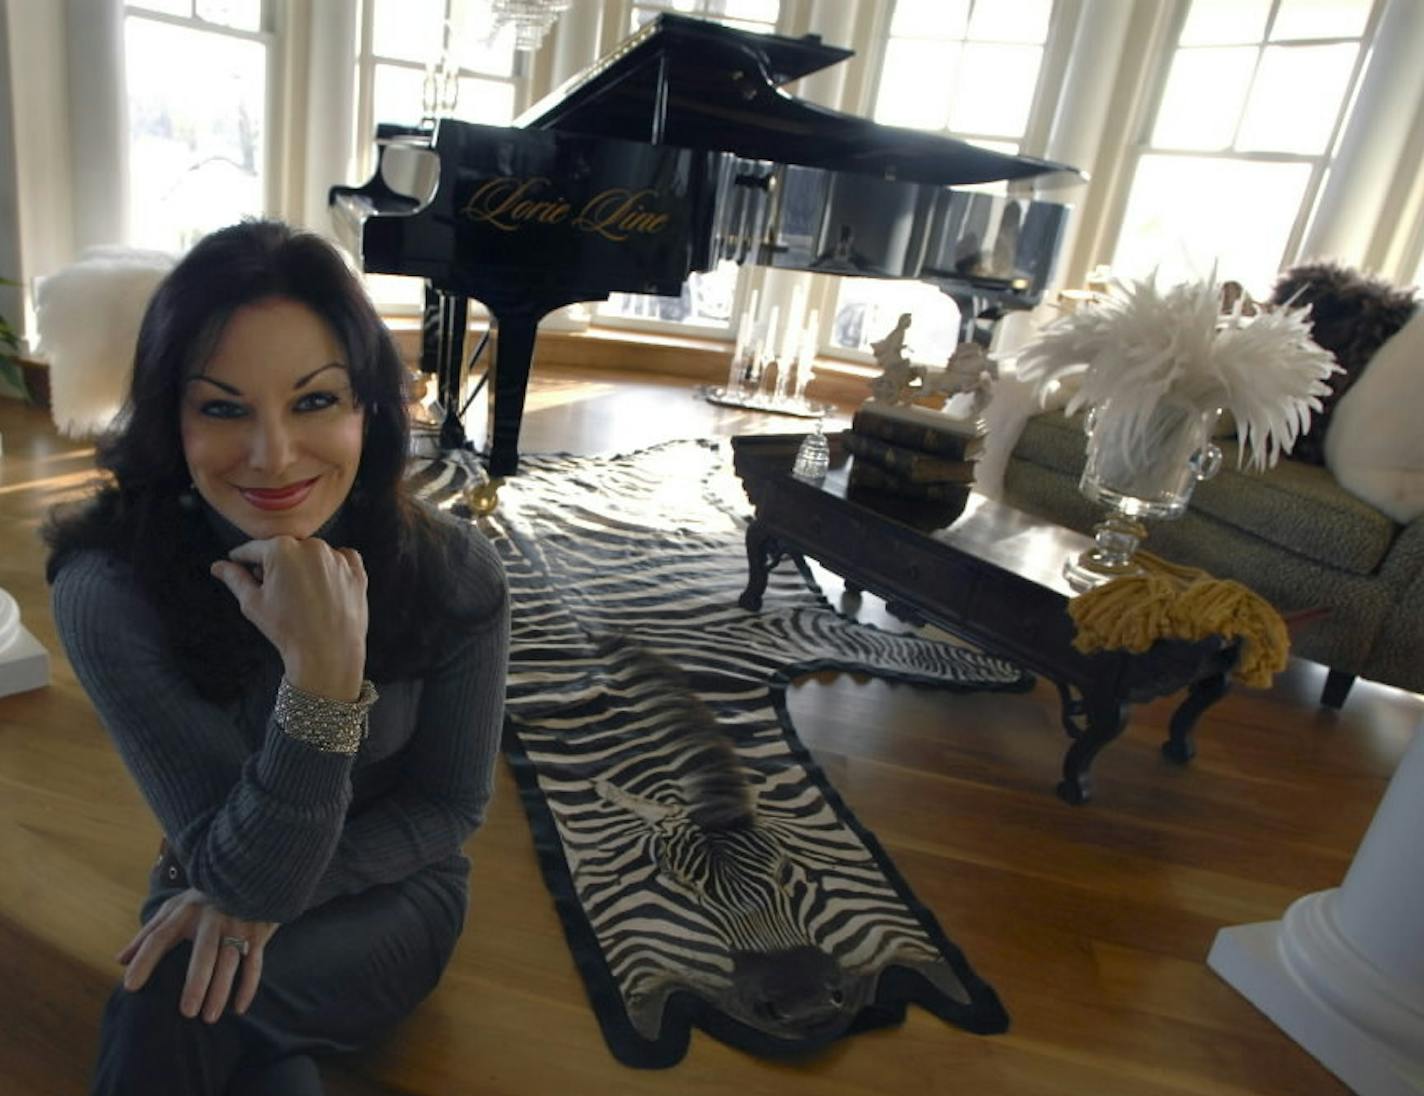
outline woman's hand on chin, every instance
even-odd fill
[[[230,999],[236,1013],[243,1014],[254,998],[260,982],[265,947],[279,926],[276,922],[246,921],[221,912],[203,892],[190,888],[167,899],[116,958],[127,967],[123,980],[125,990],[136,991],[143,987],[163,956],[183,940],[192,940],[193,946],[184,987],[178,1005],[181,1014],[191,1019],[201,1014],[204,1021],[212,1024],[220,1018]]]
[[[247,542],[230,551],[228,560],[215,562],[210,570],[235,596],[245,617],[274,645],[283,660],[287,681],[304,692],[341,701],[353,701],[360,693],[364,671],[368,618],[366,573],[359,553],[349,548],[336,549],[317,537],[298,539],[286,536]]]

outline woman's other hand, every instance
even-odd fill
[[[276,648],[282,658],[288,681],[303,692],[349,702],[358,696],[363,681],[368,617],[367,578],[360,555],[353,549],[335,549],[319,538],[282,537],[250,541],[230,551],[228,561],[216,561],[210,570],[236,597],[243,613]]]
[[[184,987],[179,1003],[180,1012],[190,1019],[200,1015],[208,1024],[218,1021],[231,995],[234,1009],[240,1015],[250,1006],[260,982],[265,947],[279,926],[274,922],[247,921],[222,913],[203,892],[190,888],[167,899],[116,958],[127,966],[122,985],[131,992],[142,988],[164,955],[184,940],[192,940],[193,946]],[[232,942],[245,941],[245,952]],[[232,987],[241,970],[235,996]]]

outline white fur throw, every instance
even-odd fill
[[[1420,307],[1409,322],[1382,345],[1363,372],[1335,406],[1325,440],[1325,460],[1330,471],[1343,487],[1400,523],[1409,523],[1424,512],[1424,431],[1419,427],[1424,408],[1424,307]]]
[[[51,414],[59,431],[74,437],[103,432],[117,413],[127,396],[138,332],[144,310],[155,288],[176,262],[175,256],[160,252],[114,246],[88,249],[80,260],[41,281],[35,306],[40,350],[50,364]]]

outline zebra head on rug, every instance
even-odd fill
[[[602,644],[602,655],[617,663],[629,698],[657,712],[659,725],[675,729],[671,750],[652,742],[643,764],[628,756],[592,780],[598,805],[621,822],[619,839],[604,848],[621,847],[622,884],[620,940],[609,950],[609,960],[621,969],[629,1020],[645,1038],[657,1038],[670,997],[680,991],[698,995],[731,1018],[778,1038],[805,1044],[839,1037],[874,998],[879,975],[891,963],[917,971],[954,999],[967,1004],[970,996],[951,969],[869,890],[859,892],[846,881],[855,877],[854,857],[846,849],[808,839],[807,818],[787,820],[771,805],[759,812],[756,791],[729,737],[678,666],[620,635]],[[626,917],[630,901],[640,905],[638,916]]]

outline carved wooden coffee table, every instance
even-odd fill
[[[949,520],[955,507],[941,508],[944,528],[930,528],[926,507],[858,492],[847,481],[851,461],[835,437],[831,437],[832,469],[821,484],[802,482],[789,474],[802,435],[733,437],[736,469],[756,510],[746,538],[750,574],[739,603],[749,611],[759,610],[770,569],[785,556],[811,557],[843,578],[853,593],[863,588],[992,653],[1014,661],[1055,682],[1063,703],[1063,723],[1072,741],[1064,758],[1058,794],[1072,804],[1087,802],[1093,792],[1091,765],[1097,753],[1125,729],[1130,704],[1186,690],[1186,697],[1171,718],[1165,756],[1184,763],[1195,754],[1191,731],[1201,714],[1227,691],[1227,676],[1240,654],[1238,645],[1213,638],[1198,642],[1160,641],[1142,655],[1108,651],[1086,656],[1072,647],[1075,627],[1065,608],[1072,592],[1060,573],[1064,560],[1092,545],[1089,538],[971,492],[958,516]]]

